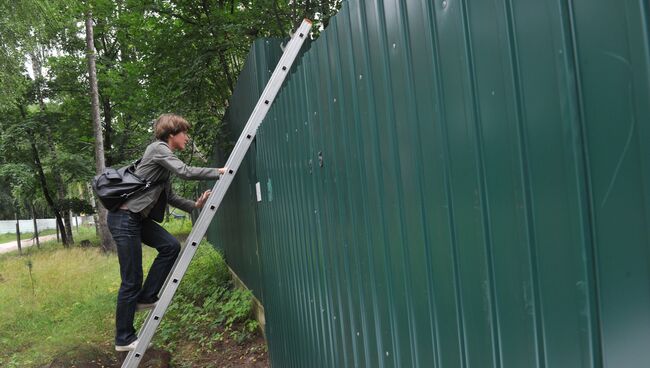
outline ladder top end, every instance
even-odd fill
[[[306,22],[310,24],[311,25],[313,24],[311,20],[307,18],[304,18],[304,22]]]

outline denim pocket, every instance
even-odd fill
[[[109,229],[113,237],[117,242],[119,238],[133,238],[139,235],[141,225],[140,222],[139,215],[128,211],[120,210],[118,211],[108,213],[107,221]]]

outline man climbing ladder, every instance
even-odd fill
[[[205,204],[189,236],[177,262],[160,293],[158,301],[148,316],[139,333],[137,343],[134,349],[130,351],[122,365],[122,368],[134,368],[138,366],[165,312],[169,306],[176,291],[195,253],[198,246],[222,201],[260,125],[264,119],[295,59],[310,31],[312,24],[310,20],[305,19],[290,39],[272,75],[245,126],[225,166],[226,170],[221,174]]]

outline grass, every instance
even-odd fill
[[[112,349],[115,300],[120,281],[117,257],[113,254],[104,254],[99,249],[93,227],[83,228],[75,235],[75,241],[90,240],[94,247],[83,248],[76,246],[66,249],[54,242],[45,242],[39,250],[32,246],[23,257],[14,252],[0,255],[0,367],[39,367],[47,364],[60,355],[83,346],[105,346]],[[223,258],[211,245],[202,244],[154,341],[158,345],[173,350],[178,341],[193,340],[198,347],[208,349],[227,335],[244,339],[254,331],[257,322],[250,320],[251,293],[232,289],[230,278]],[[192,228],[189,220],[174,220],[165,225],[172,234],[179,236],[187,235]],[[155,256],[155,250],[143,246],[143,265],[147,268]],[[215,320],[223,326],[215,332]],[[140,324],[143,317],[138,315]]]
[[[28,247],[23,257],[18,256],[16,251],[0,255],[0,367],[38,366],[61,352],[72,349],[81,344],[96,344],[107,341],[112,337],[115,294],[119,286],[119,265],[115,256],[103,254],[98,247],[85,248],[75,247],[64,249],[60,243],[49,241],[42,244],[40,249]],[[76,242],[90,240],[92,244],[98,245],[95,227],[81,227],[73,234]],[[155,252],[148,247],[144,247],[144,264],[150,264]]]
[[[14,233],[2,233],[4,234],[0,234],[0,243],[4,243],[14,241],[16,241],[16,234]],[[48,229],[40,231],[39,232],[39,236],[51,235],[56,233],[56,229]],[[21,232],[21,240],[25,240],[30,239],[35,235],[31,232],[29,232],[23,233]]]

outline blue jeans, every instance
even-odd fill
[[[159,225],[149,218],[142,218],[139,214],[124,210],[119,210],[115,212],[109,212],[107,220],[109,229],[116,244],[120,267],[121,283],[118,294],[116,312],[116,345],[127,345],[138,338],[133,324],[136,307],[136,303],[152,303],[158,301],[158,293],[162,287],[180,251],[180,242]],[[142,256],[142,243],[157,249],[158,253],[143,285]]]

